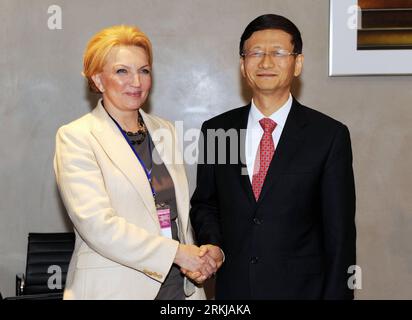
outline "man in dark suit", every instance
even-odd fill
[[[191,201],[191,220],[198,241],[220,265],[224,257],[224,263],[217,273],[216,282],[216,299],[353,299],[353,291],[348,286],[348,269],[356,261],[355,193],[350,136],[347,126],[321,113],[300,104],[289,92],[294,78],[299,76],[303,67],[302,42],[300,32],[291,21],[281,16],[269,14],[258,17],[247,26],[241,38],[240,47],[240,66],[242,74],[253,93],[253,99],[249,105],[229,111],[205,122],[202,127],[204,142],[197,172],[197,185]]]

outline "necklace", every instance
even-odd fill
[[[133,132],[124,130],[122,129],[123,132],[125,132],[131,142],[132,145],[138,144],[139,145],[145,140],[148,131],[146,126],[140,113],[138,112],[137,111],[138,117],[137,121],[140,128],[137,132]],[[104,109],[105,108],[103,99],[102,101],[102,105]]]
[[[140,145],[145,139],[147,135],[147,128],[139,112],[138,113],[138,117],[137,121],[140,128],[137,132],[134,132],[123,130],[129,138],[132,144],[133,145],[137,144]]]

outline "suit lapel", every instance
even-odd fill
[[[303,142],[302,128],[305,126],[307,121],[303,110],[298,102],[294,98],[293,103],[280,139],[267,173],[258,202],[258,206],[260,204],[273,185],[278,179],[279,174],[284,170],[291,161]]]
[[[240,117],[239,121],[235,127],[238,132],[239,142],[238,151],[239,149],[238,168],[240,183],[249,201],[253,204],[255,204],[255,199],[249,177],[246,162],[246,154],[245,156],[246,148],[245,149],[246,141],[246,133],[248,121],[249,114],[251,105],[249,104],[244,110]]]
[[[115,124],[104,109],[100,100],[97,106],[92,112],[94,121],[92,131],[92,133],[112,161],[131,183],[140,196],[148,211],[157,223],[158,220],[151,190],[146,174],[143,169],[131,148]]]

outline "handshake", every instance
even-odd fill
[[[181,267],[181,271],[186,277],[199,284],[203,283],[207,279],[211,277],[221,266],[224,258],[223,253],[219,247],[214,245],[203,245],[199,247],[192,245],[180,244],[176,254],[174,262]]]

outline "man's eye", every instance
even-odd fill
[[[119,69],[115,72],[118,74],[126,74],[127,72],[127,70],[125,69]]]
[[[261,57],[263,54],[263,52],[258,51],[256,52],[252,52],[249,54],[253,57]]]
[[[286,50],[279,50],[275,51],[276,56],[281,57],[287,56],[290,55],[288,51]]]

